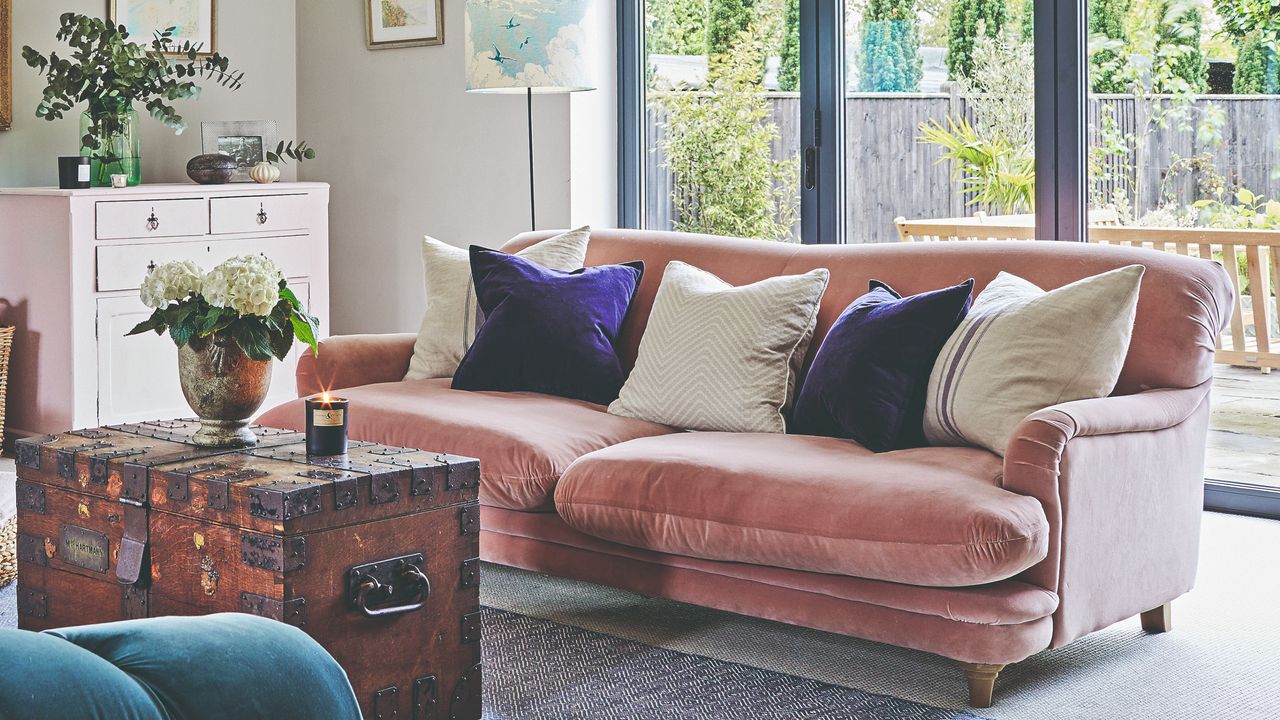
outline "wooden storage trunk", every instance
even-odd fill
[[[259,446],[241,451],[207,450],[190,444],[194,421],[170,421],[117,426],[23,440],[18,442],[19,626],[33,630],[146,616],[249,612],[298,626],[323,644],[347,671],[367,718],[480,718],[480,625],[478,587],[478,463],[474,459],[356,442],[345,457],[307,458],[302,434],[258,427]]]

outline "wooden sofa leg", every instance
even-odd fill
[[[1145,632],[1154,634],[1167,632],[1172,629],[1171,614],[1171,603],[1166,603],[1158,607],[1141,613],[1140,618],[1142,628]]]
[[[992,703],[994,683],[999,673],[1004,669],[1005,665],[999,664],[967,663],[960,663],[967,679],[969,691],[969,704],[975,708],[990,708]]]

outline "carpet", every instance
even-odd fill
[[[894,720],[902,718],[925,720],[977,720],[972,712],[947,710],[733,663],[650,646],[638,642],[485,607],[483,636],[485,720],[684,720],[695,718],[734,720]]]
[[[995,706],[980,713],[998,720],[1207,720],[1274,720],[1280,717],[1280,617],[1275,610],[1280,593],[1280,566],[1275,559],[1280,543],[1280,522],[1214,513],[1205,513],[1197,588],[1173,604],[1173,632],[1152,636],[1143,633],[1134,617],[1056,650],[1045,651],[1004,670],[996,684]],[[481,588],[483,604],[689,654],[710,657],[943,708],[965,708],[964,678],[954,662],[931,654],[705,609],[610,588],[485,564]]]
[[[980,716],[964,711],[947,710],[739,664],[679,652],[496,609],[483,608],[484,720],[683,720],[707,718],[735,720],[983,720]],[[13,587],[0,590],[0,628],[16,625]]]

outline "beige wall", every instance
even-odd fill
[[[524,96],[466,94],[464,77],[463,0],[445,0],[445,45],[371,51],[365,47],[363,10],[360,2],[326,3],[324,12],[298,5],[299,135],[315,145],[320,157],[302,169],[302,178],[331,182],[332,329],[334,333],[416,331],[424,307],[419,243],[424,233],[462,247],[472,244],[495,246],[529,227],[526,108]],[[569,98],[555,95],[534,98],[535,147],[538,187],[538,222],[541,227],[564,227],[570,220]]]
[[[247,72],[243,88],[235,92],[208,86],[199,101],[174,104],[191,126],[179,137],[140,110],[143,128],[142,143],[144,182],[186,182],[185,167],[187,160],[201,152],[200,127],[201,120],[276,120],[282,137],[294,137],[297,128],[295,0],[220,0],[218,4],[218,49],[232,60],[234,66]],[[21,47],[28,44],[45,53],[62,47],[54,40],[59,15],[65,12],[106,13],[107,0],[13,0],[14,125],[11,131],[0,132],[0,186],[36,186],[57,184],[56,157],[78,154],[78,114],[52,123],[33,116],[44,85],[39,75],[21,60]],[[293,169],[286,169],[286,177],[292,177]]]

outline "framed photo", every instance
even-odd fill
[[[12,88],[11,16],[12,16],[11,0],[0,0],[0,130],[6,130],[11,127],[13,119]]]
[[[366,13],[367,45],[369,49],[380,49],[444,44],[444,33],[443,0],[364,0]]]
[[[275,150],[277,143],[277,124],[273,121],[213,121],[201,123],[202,151],[207,154],[218,153],[227,154],[236,160],[237,167],[231,182],[250,182],[249,171],[253,166],[266,159],[266,153]]]
[[[177,43],[188,41],[201,45],[200,55],[208,55],[216,52],[216,0],[110,0],[110,18],[116,24],[125,26],[133,41],[142,44],[149,45],[157,32],[170,28],[176,28],[173,39]]]

